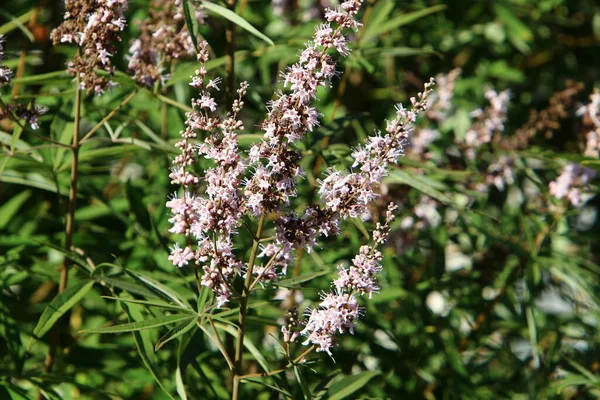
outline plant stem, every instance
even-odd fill
[[[278,374],[288,369],[288,368],[297,364],[307,355],[315,349],[315,345],[313,345],[310,347],[292,361],[289,362],[284,368],[268,372],[251,374],[244,375],[239,377],[239,379],[246,379],[260,377],[270,376]]]
[[[226,72],[227,80],[225,94],[227,110],[231,108],[235,94],[234,83],[235,85],[235,60],[234,56],[235,52],[235,32],[236,24],[230,21],[229,21],[227,26],[225,39],[226,39],[225,49],[226,55]],[[232,11],[235,11],[236,0],[227,0],[227,8]]]
[[[81,146],[99,129],[109,120],[124,106],[134,98],[138,94],[139,89],[137,89],[133,92],[108,114],[97,124],[80,140]],[[79,93],[79,90],[76,92]]]
[[[259,239],[261,237],[266,215],[262,214],[259,220],[257,229],[253,243],[246,273],[245,283],[241,295],[240,303],[239,320],[238,335],[235,354],[235,366],[234,370],[235,374],[233,380],[232,400],[238,400],[240,397],[240,378],[243,374],[243,345],[245,330],[245,325],[247,313],[248,299],[250,291],[249,289],[252,281],[253,270],[258,252],[259,244]]]
[[[79,135],[79,131],[81,111],[81,91],[79,88],[80,81],[77,77],[77,86],[75,102],[75,110],[73,134],[71,150],[72,154],[71,176],[67,218],[65,231],[66,237],[65,248],[70,251],[72,247],[75,222],[75,215],[77,190],[78,170],[78,155],[80,146]],[[49,373],[54,365],[60,337],[61,324],[57,323],[53,330],[51,344],[45,362],[45,372]],[[66,289],[68,282],[68,274],[71,264],[70,259],[66,257],[61,269],[59,282],[58,293],[62,293]],[[42,398],[39,392],[38,399]]]

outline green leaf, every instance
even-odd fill
[[[329,400],[341,400],[355,393],[366,385],[371,379],[380,374],[380,372],[372,371],[366,371],[358,374],[346,377],[334,383],[330,388],[328,392],[329,394]]]
[[[80,281],[68,287],[63,292],[58,294],[50,303],[43,312],[36,326],[33,331],[33,337],[40,338],[51,329],[55,322],[61,317],[87,294],[94,284],[94,281]],[[28,350],[32,347],[36,340],[32,338],[28,346]]]
[[[16,146],[19,141],[21,135],[23,131],[23,129],[20,123],[16,123],[13,130],[10,146],[11,148],[11,152],[15,152]]]
[[[151,374],[154,379],[162,390],[167,394],[170,399],[175,400],[174,398],[164,386],[161,380],[149,355],[149,348],[151,348],[150,343],[148,343],[148,336],[144,337],[141,335],[145,332],[136,331],[132,332],[136,345],[136,347],[144,364]],[[133,320],[133,316],[126,306],[122,308],[127,315],[129,320]]]
[[[528,54],[531,50],[528,42],[533,41],[534,35],[527,25],[517,18],[508,8],[497,3],[494,3],[494,10],[499,19],[506,25],[506,32],[510,42],[520,51],[525,54]]]
[[[296,277],[284,279],[278,282],[277,286],[284,287],[294,287],[301,283],[307,282],[316,278],[327,274],[332,272],[328,270],[324,270]]]
[[[440,184],[437,182],[425,177],[417,175],[413,175],[401,170],[394,170],[386,180],[389,182],[405,184],[427,195],[448,205],[454,205],[453,199],[443,193],[440,189]]]
[[[247,336],[244,340],[244,346],[254,357],[260,366],[263,368],[265,372],[269,372],[271,370],[264,356],[262,351],[257,348],[251,340]],[[218,322],[214,325],[218,328],[223,330],[233,336],[237,338],[237,328],[233,326],[219,324]]]
[[[103,298],[111,299],[127,303],[143,305],[150,307],[154,307],[161,308],[176,310],[186,313],[193,313],[193,311],[187,308],[181,307],[176,305],[158,302],[149,301],[145,300],[129,299],[116,297],[107,296],[103,296]]]
[[[181,322],[190,318],[189,313],[174,314],[176,315],[165,316],[139,321],[113,326],[102,327],[93,329],[89,329],[80,331],[81,334],[112,334],[137,331],[151,329],[173,323]]]
[[[16,18],[10,18],[12,20],[0,26],[0,35],[4,35],[10,32],[15,29],[19,28],[19,24],[24,24],[30,21],[31,17],[33,14],[33,9]]]
[[[243,18],[232,11],[222,6],[206,1],[202,1],[203,7],[218,14],[263,40],[272,46],[274,45],[273,41],[255,28]]]
[[[380,35],[396,29],[428,15],[438,12],[445,9],[447,5],[439,5],[406,14],[404,14],[388,20],[385,22],[376,24],[369,24],[365,31],[364,40],[367,41]]]
[[[20,375],[22,371],[24,362],[24,351],[21,340],[19,327],[14,319],[10,314],[9,308],[4,304],[0,302],[0,338],[4,339],[9,354],[12,359],[16,375]],[[9,366],[6,364],[5,368]]]
[[[430,49],[419,48],[403,47],[394,47],[392,48],[371,48],[363,50],[362,51],[363,54],[368,55],[378,54],[390,56],[400,57],[404,57],[427,54],[428,55],[435,55],[441,58],[444,56],[440,53]]]
[[[24,203],[28,200],[31,195],[31,190],[26,190],[17,194],[9,200],[4,203],[0,208],[0,230],[5,228],[10,221],[17,213]]]
[[[197,305],[197,313],[201,314],[204,310],[204,306],[206,303],[212,291],[210,288],[206,286],[202,286],[200,293],[198,296]]]
[[[320,383],[314,388],[313,395],[313,400],[322,400],[327,395],[327,391],[331,386],[335,378],[340,374],[340,370],[335,370],[322,379]]]
[[[153,279],[138,273],[125,269],[125,272],[158,296],[181,306],[188,309],[193,310],[191,306],[185,299],[181,298],[177,292],[161,283]]]
[[[13,16],[9,13],[7,12],[2,9],[0,9],[0,15],[2,15],[6,18],[10,20],[10,24],[16,28],[20,29],[27,38],[33,43],[35,40],[35,38],[32,33],[21,21],[21,17],[18,18]],[[1,28],[3,28],[7,25],[3,25],[3,27]]]
[[[312,398],[312,396],[310,388],[307,381],[300,370],[297,365],[294,365],[293,370],[298,383],[299,383],[304,397],[304,399],[308,400]]]
[[[44,178],[38,174],[32,174],[25,177],[16,176],[12,176],[5,174],[0,177],[0,182],[22,185],[61,194],[61,195],[68,196],[68,191],[65,189],[57,188],[56,184]]]
[[[567,377],[559,380],[553,383],[552,386],[558,394],[562,393],[567,387],[574,386],[594,386],[598,387],[600,383],[600,380],[591,380],[587,377],[582,375],[576,374],[572,374]]]
[[[187,29],[189,33],[195,49],[197,53],[199,49],[196,34],[198,22],[196,18],[192,18],[192,14],[188,0],[183,0],[182,4],[183,8],[185,21]]]
[[[167,333],[160,338],[157,342],[155,346],[155,351],[157,351],[167,343],[172,340],[184,334],[190,330],[196,325],[197,317],[193,316],[183,321],[174,327]]]
[[[151,217],[149,213],[146,205],[144,202],[142,189],[133,186],[130,181],[127,181],[125,186],[127,198],[129,202],[130,207],[130,211],[135,215],[135,219],[146,232],[150,232],[152,229],[152,224]]]

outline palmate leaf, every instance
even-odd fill
[[[61,293],[56,296],[45,309],[36,326],[33,331],[33,337],[40,338],[49,331],[57,320],[62,316],[87,294],[94,284],[94,281],[80,281],[68,287]],[[28,350],[32,347],[36,339],[32,339],[28,346]]]
[[[196,326],[197,317],[193,316],[181,322],[160,338],[157,342],[155,346],[155,351],[157,351],[167,343],[172,340],[173,340],[186,333]]]
[[[95,333],[100,334],[112,334],[128,332],[133,332],[156,328],[165,325],[191,319],[189,313],[174,314],[176,315],[165,316],[139,321],[113,326],[102,327],[93,329],[89,329],[80,331],[81,334],[91,334]]]

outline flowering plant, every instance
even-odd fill
[[[568,66],[546,65],[538,86],[527,67],[558,50],[523,56],[547,36],[549,11],[537,8],[530,13],[547,19],[535,32],[515,19],[512,6],[493,5],[491,20],[468,25],[443,6],[401,5],[388,0],[280,1],[274,2],[155,0],[144,6],[124,0],[66,0],[59,13],[38,7],[0,28],[0,114],[0,247],[7,253],[0,255],[0,396],[51,398],[256,398],[453,397],[512,397],[534,392],[547,397],[595,392],[596,373],[597,253],[597,170],[600,100],[590,72],[580,75],[586,83],[548,79],[556,71],[577,78],[578,49],[564,49]],[[454,24],[463,32],[451,40],[444,28]],[[488,55],[479,62],[470,58],[474,51]]]

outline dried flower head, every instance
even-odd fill
[[[115,84],[109,78],[115,73],[110,59],[116,51],[115,44],[121,40],[118,33],[124,29],[126,22],[122,14],[127,5],[127,0],[65,0],[65,11],[63,23],[51,32],[51,37],[54,44],[65,43],[74,43],[80,48],[73,60],[69,62],[67,71],[74,76],[78,77],[80,82],[80,89],[95,92],[98,96]],[[98,75],[96,69],[107,71],[109,77]]]

